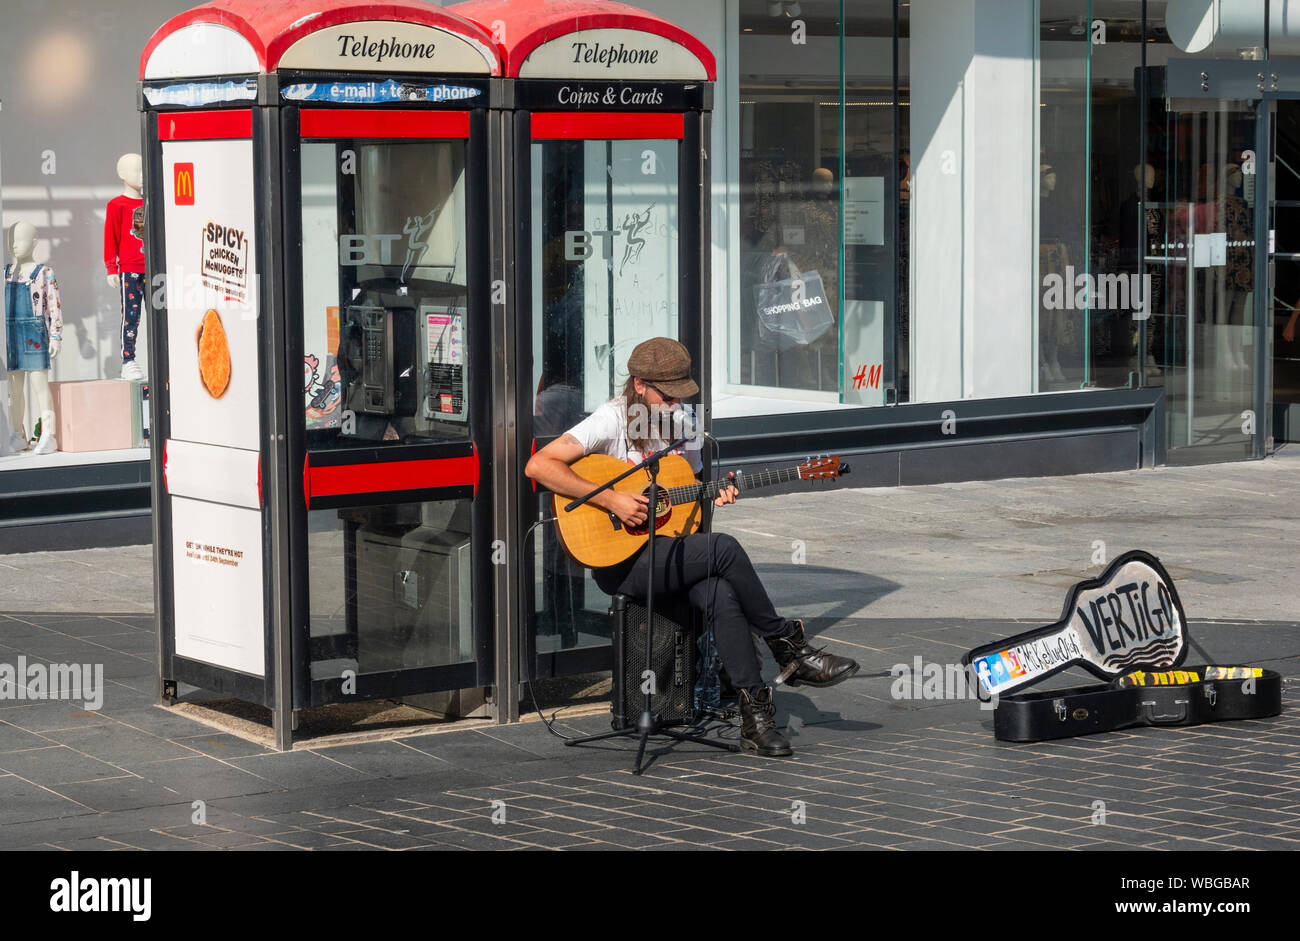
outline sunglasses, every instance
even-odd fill
[[[642,381],[646,387],[656,392],[660,397],[666,401],[680,401],[682,397],[668,395],[652,383],[642,380]]]

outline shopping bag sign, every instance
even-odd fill
[[[796,269],[789,278],[756,284],[754,289],[757,316],[766,338],[780,349],[787,349],[814,342],[834,324],[834,317],[826,293],[821,275],[816,270],[799,273]]]
[[[776,292],[770,292],[789,296],[787,301],[783,296],[781,302],[760,308],[760,315],[770,319],[782,314],[795,313],[822,305],[826,302],[823,293],[819,292],[813,297],[808,297],[807,281],[803,279],[795,279],[778,283],[780,290]],[[817,287],[821,286],[818,276]]]
[[[963,663],[974,670],[985,693],[1004,694],[1038,682],[1070,666],[1079,665],[1100,678],[1108,680],[1136,670],[1165,670],[1181,664],[1187,653],[1187,623],[1181,603],[1171,579],[1157,558],[1141,550],[1133,550],[1115,559],[1101,576],[1072,586],[1059,622],[973,649],[964,656]]]

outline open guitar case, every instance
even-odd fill
[[[1193,666],[1160,673],[1135,672],[1104,684],[1001,695],[994,710],[994,731],[997,741],[1036,742],[1144,726],[1190,726],[1213,722],[1271,717],[1281,713],[1281,676],[1274,671],[1248,667]]]
[[[1135,549],[1115,559],[1101,576],[1072,586],[1059,622],[972,649],[963,658],[981,696],[995,694],[994,731],[997,741],[1036,742],[1145,726],[1182,726],[1275,716],[1281,713],[1281,676],[1277,672],[1252,666],[1183,666],[1189,642],[1186,617],[1171,578],[1154,555]],[[1080,666],[1108,683],[1035,691],[1031,687],[1071,666]],[[1160,601],[1143,614],[1143,606],[1156,597]],[[1126,623],[1121,614],[1133,613]]]

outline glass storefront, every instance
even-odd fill
[[[1190,5],[1126,0],[1060,0],[1043,3],[1040,20],[1041,80],[1040,278],[1044,287],[1039,318],[1042,389],[1156,386],[1164,389],[1167,412],[1166,440],[1171,461],[1243,459],[1256,453],[1254,315],[1256,242],[1255,195],[1256,102],[1217,98],[1193,101],[1170,96],[1165,87],[1166,65],[1179,58],[1254,60],[1265,56],[1262,5],[1257,22],[1238,22],[1194,40],[1186,16]],[[1047,280],[1064,273],[1064,304],[1050,305]],[[1069,298],[1070,274],[1080,288]]]
[[[908,168],[905,103],[898,109],[894,59],[895,10],[893,0],[849,4],[842,18],[838,0],[794,5],[742,0],[740,10],[739,290],[728,346],[727,375],[731,383],[753,394],[819,404],[877,405],[906,399],[906,323],[897,313],[906,297],[906,221],[895,218],[895,205],[906,204]]]
[[[783,399],[829,404],[878,405],[912,401],[913,320],[930,314],[913,308],[912,259],[937,247],[914,239],[910,4],[886,0],[842,5],[836,2],[800,4],[804,41],[792,41],[790,5],[741,1],[740,6],[740,286],[729,350],[729,379],[747,392]],[[1141,136],[1132,133],[1143,117],[1136,81],[1144,58],[1141,3],[1060,0],[1041,4],[1036,42],[1025,41],[1037,54],[1036,160],[1025,186],[1034,196],[1031,213],[1014,221],[1037,226],[1037,244],[1020,260],[1025,271],[1036,270],[1032,352],[1034,381],[1016,391],[1041,392],[1140,386],[1136,301],[1117,289],[1141,282],[1135,224]],[[825,287],[826,310],[793,324],[782,319],[782,305],[804,271],[810,295]],[[957,175],[970,155],[960,147],[939,152],[939,174]],[[1008,155],[1005,167],[988,166],[988,172],[1011,172],[1021,155]],[[1153,355],[1145,360],[1158,376]]]
[[[1189,106],[1165,95],[1165,65],[1183,59],[1285,62],[1294,54],[1288,21],[1228,17],[1203,36],[1181,18],[1187,5],[1159,0],[1026,0],[1006,5],[1002,23],[974,17],[960,0],[644,0],[639,4],[692,30],[720,57],[712,123],[712,392],[715,420],[1105,389],[1163,388],[1169,451],[1227,460],[1262,453],[1246,414],[1265,407],[1255,386],[1267,384],[1269,432],[1289,438],[1300,356],[1300,256],[1285,238],[1297,210],[1292,101],[1280,101],[1263,119],[1253,98]],[[148,460],[148,291],[134,249],[145,221],[133,196],[140,139],[135,56],[156,24],[192,6],[192,0],[143,0],[126,14],[74,0],[0,38],[0,195],[8,271],[0,471],[59,469]],[[323,236],[312,209],[346,195],[354,214],[333,238],[352,238],[356,278],[316,267],[337,253],[303,252],[308,282],[304,399],[313,448],[464,438],[466,426],[429,324],[452,337],[464,291],[445,282],[465,248],[440,233],[465,206],[455,190],[466,156],[458,144],[334,142],[303,146],[304,236]],[[619,390],[618,366],[637,339],[679,331],[671,287],[679,282],[675,205],[680,144],[651,140],[533,142],[532,176],[546,199],[533,215],[534,411],[539,437],[560,432]],[[379,392],[342,374],[364,371],[367,342],[409,346],[412,372]],[[340,427],[345,396],[379,395],[395,419]],[[1280,233],[1267,250],[1278,290],[1259,281],[1260,225]],[[405,305],[416,321],[368,322],[366,312]],[[412,180],[447,199],[416,206],[406,194]],[[400,192],[367,191],[366,177],[401,181]],[[1257,219],[1257,172],[1274,184]],[[340,151],[352,152],[358,176],[339,171]],[[405,231],[417,209],[429,231]],[[62,62],[56,82],[37,63]],[[1257,355],[1257,329],[1272,346]]]
[[[0,32],[0,203],[5,233],[6,340],[0,374],[0,488],[5,491],[6,471],[64,474],[70,469],[148,461],[148,407],[149,297],[162,286],[146,284],[143,248],[145,221],[141,196],[140,121],[136,106],[137,54],[156,23],[191,4],[146,0],[128,13],[91,3],[19,4],[5,8],[8,22],[25,24]]]
[[[1197,115],[1166,107],[1162,66],[1190,55],[1248,58],[1263,56],[1263,23],[1228,24],[1235,32],[1194,53],[1179,50],[1180,21],[1167,25],[1163,0],[1048,0],[1024,6],[1038,15],[1030,32],[1009,15],[997,40],[973,25],[895,0],[844,4],[831,0],[795,4],[738,0],[738,288],[731,296],[724,393],[737,397],[722,413],[737,416],[1020,394],[1162,387],[1168,407],[1167,445],[1207,460],[1252,455],[1254,427],[1242,417],[1253,408],[1254,253],[1253,118],[1231,118],[1235,104]],[[1189,227],[1199,219],[1207,235],[1228,242],[1227,260],[1188,276]],[[989,302],[1019,272],[1032,281],[1029,316]],[[981,114],[981,81],[1002,83],[1002,111]],[[980,54],[1018,52],[1023,63],[989,67]],[[1016,91],[1032,88],[1032,110],[1017,113]],[[1003,242],[1002,271],[982,261]],[[999,128],[983,139],[978,124]],[[1000,333],[1005,349],[985,340]]]
[[[1292,441],[1300,439],[1300,100],[1277,102],[1271,138],[1273,176],[1270,191],[1274,195],[1268,228],[1277,235],[1272,250],[1274,286],[1272,297],[1272,352],[1273,432],[1278,439]]]

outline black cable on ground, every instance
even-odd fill
[[[528,688],[530,698],[533,705],[533,710],[546,727],[548,732],[554,736],[566,741],[571,739],[554,730],[553,725],[558,711],[552,715],[552,719],[548,720],[542,712],[536,700],[534,688],[534,679],[530,677],[524,681]],[[530,538],[537,529],[546,524],[554,521],[553,517],[539,520],[532,525],[526,533],[522,541],[523,547],[526,547]]]

